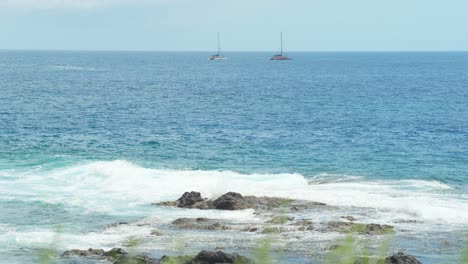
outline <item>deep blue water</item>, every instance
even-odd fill
[[[274,62],[266,60],[268,53],[231,53],[230,60],[219,62],[207,61],[204,53],[58,52],[0,52],[0,139],[2,167],[34,165],[59,155],[64,159],[123,159],[169,168],[226,169],[247,172],[297,172],[307,175],[324,172],[363,175],[374,178],[403,178],[432,179],[447,183],[463,185],[468,178],[468,53],[293,53],[294,61]]]
[[[444,186],[436,194],[456,199],[453,212],[467,210],[468,162],[468,52],[342,53],[291,53],[292,61],[268,61],[269,53],[227,53],[228,61],[207,61],[208,53],[0,51],[0,216],[0,223],[19,232],[69,221],[79,226],[74,232],[95,230],[100,224],[131,216],[119,215],[104,210],[76,216],[85,206],[77,201],[67,205],[68,194],[56,194],[47,188],[63,175],[78,175],[86,180],[86,173],[73,171],[76,167],[106,161],[124,161],[138,168],[178,171],[192,170],[213,171],[230,171],[245,174],[275,175],[282,173],[297,173],[308,179],[338,180],[342,177],[357,176],[363,181],[418,181]],[[34,208],[43,215],[34,214],[34,224],[26,219]],[[74,185],[77,181],[59,183],[60,187]],[[145,216],[136,206],[132,215]],[[418,188],[395,184],[395,188]],[[92,183],[81,191],[91,191]],[[465,215],[455,216],[463,221]]]

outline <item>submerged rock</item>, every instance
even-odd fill
[[[333,222],[329,222],[326,227],[325,231],[344,232],[344,233],[351,232],[355,232],[363,234],[375,235],[388,234],[393,232],[393,226],[388,225],[372,224],[374,223],[368,224],[357,223],[351,222],[343,222],[335,221]]]
[[[222,224],[216,220],[204,218],[178,218],[171,223],[178,228],[189,229],[214,230],[226,230],[230,228]]]
[[[397,253],[385,259],[385,264],[421,264],[421,262],[417,260],[414,256],[408,255],[404,253],[400,252]]]

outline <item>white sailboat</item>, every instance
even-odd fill
[[[217,54],[212,55],[207,59],[212,60],[223,60],[228,59],[226,58],[221,55],[220,40],[220,35],[218,31],[218,50]]]
[[[280,34],[280,39],[281,45],[280,54],[274,55],[274,56],[269,59],[271,60],[292,60],[292,59],[288,57],[283,55],[283,44],[282,31]]]

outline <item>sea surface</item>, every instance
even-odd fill
[[[393,247],[417,256],[426,263],[455,263],[468,233],[468,52],[340,53],[290,53],[291,61],[269,61],[270,53],[225,53],[229,60],[208,61],[209,52],[95,52],[61,51],[0,51],[0,263],[37,263],[40,250],[52,246],[62,250],[74,248],[110,248],[122,242],[128,234],[110,231],[103,226],[120,221],[153,217],[176,218],[178,213],[172,209],[156,208],[149,203],[175,199],[185,191],[195,190],[212,199],[227,191],[311,200],[349,209],[362,208],[373,212],[369,221],[395,225],[401,230],[410,230],[409,235],[398,237]],[[241,219],[254,217],[252,212],[230,212],[231,216]]]

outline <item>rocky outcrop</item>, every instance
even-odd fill
[[[230,228],[216,220],[204,218],[180,218],[175,220],[171,223],[178,228],[189,229],[210,230],[226,230]]]
[[[114,248],[114,249],[107,251],[100,249],[96,249],[80,250],[76,249],[64,252],[61,257],[77,257],[92,258],[100,260],[106,260],[112,263],[117,264],[131,263],[134,264],[162,264],[166,263],[193,264],[234,264],[232,263],[241,264],[251,264],[252,262],[246,257],[236,254],[231,254],[220,251],[201,251],[195,256],[164,256],[160,259],[151,258],[143,255],[131,256],[124,250],[120,248]]]
[[[133,256],[129,255],[126,251],[120,248],[114,248],[108,251],[104,251],[103,249],[96,249],[80,250],[76,249],[68,251],[66,251],[61,255],[68,258],[75,257],[79,257],[92,258],[100,260],[106,260],[112,263],[117,264],[131,263],[138,264],[159,264],[160,262],[159,260],[155,259],[142,255]]]
[[[417,260],[414,256],[408,255],[404,253],[400,252],[397,253],[385,259],[385,264],[421,264],[421,262]]]
[[[298,211],[313,208],[317,206],[324,206],[325,204],[321,203],[273,197],[242,196],[240,193],[233,192],[229,192],[221,196],[214,200],[209,200],[205,198],[202,198],[200,193],[191,191],[193,192],[185,192],[180,198],[174,201],[155,203],[152,205],[167,206],[172,206],[182,208],[210,209],[225,210],[240,210],[245,209],[268,210],[283,207],[288,207],[293,211]]]

